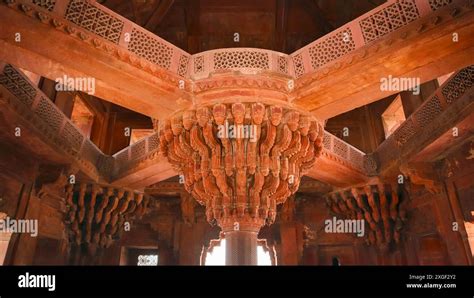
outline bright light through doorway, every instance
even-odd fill
[[[212,265],[225,265],[225,255],[226,241],[224,238],[219,245],[214,247],[211,253],[208,252],[206,256],[205,266]],[[266,252],[260,244],[257,248],[257,261],[259,266],[272,266],[270,254],[267,250]]]

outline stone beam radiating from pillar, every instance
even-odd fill
[[[273,223],[276,215],[276,206],[284,202],[286,198],[297,191],[301,178],[307,170],[313,166],[322,148],[323,128],[317,120],[305,113],[288,106],[258,103],[237,103],[230,104],[216,104],[194,108],[180,112],[163,122],[160,128],[160,148],[169,161],[184,177],[184,187],[200,204],[205,206],[208,222],[219,224],[228,239],[226,251],[237,255],[227,255],[228,264],[254,264],[256,256],[257,234],[263,225]]]

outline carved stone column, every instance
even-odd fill
[[[272,224],[275,220],[277,204],[285,202],[286,198],[297,191],[301,178],[305,171],[313,166],[321,150],[323,130],[322,125],[310,115],[289,106],[258,103],[239,103],[225,104],[220,103],[211,105],[196,107],[179,112],[160,124],[160,144],[161,152],[184,178],[185,189],[202,205],[206,206],[206,218],[212,224],[219,224],[226,237],[228,264],[256,264],[257,233],[264,224]]]

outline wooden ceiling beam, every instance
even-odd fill
[[[153,13],[147,21],[143,27],[150,31],[154,32],[161,23],[173,5],[174,4],[174,0],[161,0],[158,6],[154,11]]]
[[[275,50],[285,53],[286,51],[287,34],[288,12],[288,0],[276,0],[275,17],[276,21],[275,22]]]

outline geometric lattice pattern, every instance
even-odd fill
[[[204,71],[204,56],[198,56],[194,58],[194,73],[199,73]]]
[[[435,11],[440,8],[444,6],[448,5],[452,3],[452,0],[429,0],[429,4],[430,4],[432,10]]]
[[[81,155],[82,159],[89,161],[95,165],[99,162],[99,159],[101,156],[100,150],[96,148],[91,141],[87,140],[84,144],[84,145],[81,151]]]
[[[334,138],[333,141],[333,153],[345,159],[348,159],[348,145],[342,141],[337,138]]]
[[[446,99],[446,102],[449,104],[453,102],[463,95],[466,91],[473,86],[474,82],[474,64],[464,69],[459,72],[442,88],[442,92]]]
[[[323,140],[322,141],[324,149],[331,153],[340,157],[349,162],[352,168],[358,169],[364,171],[364,160],[366,156],[365,153],[361,152],[344,141],[340,139],[332,134],[324,130]]]
[[[303,59],[301,54],[298,54],[293,57],[295,73],[295,75],[297,78],[304,74],[305,70],[303,62]]]
[[[438,97],[434,96],[425,103],[416,112],[414,116],[418,124],[421,128],[423,128],[429,124],[431,122],[442,112],[442,108]]]
[[[128,45],[128,50],[145,59],[157,65],[166,69],[170,68],[173,53],[173,49],[167,45],[152,37],[140,31],[135,28],[133,28],[130,41]]]
[[[177,171],[184,175],[184,188],[202,205],[206,206],[205,216],[209,222],[217,222],[224,232],[233,229],[234,221],[239,220],[240,230],[244,224],[247,231],[259,229],[263,223],[271,224],[275,220],[277,205],[283,203],[292,194],[296,192],[304,173],[314,165],[321,150],[322,126],[312,115],[300,115],[300,111],[259,103],[243,103],[237,102],[228,104],[218,103],[187,110],[161,123],[159,128],[160,136],[160,151]],[[236,138],[219,135],[217,128],[227,122],[236,124],[253,123],[256,133],[252,139],[246,137]]]
[[[323,145],[325,149],[330,150],[331,148],[331,136],[328,132],[324,131],[323,141]]]
[[[269,57],[267,53],[256,51],[250,51],[246,50],[244,51],[233,51],[219,52],[214,54],[214,68],[217,69],[249,68],[264,69],[269,69]]]
[[[158,149],[159,145],[159,134],[157,133],[153,133],[155,134],[150,135],[148,139],[148,152],[152,152],[154,150]]]
[[[51,127],[54,132],[58,132],[61,126],[63,120],[65,116],[59,111],[55,107],[54,103],[47,98],[41,97],[41,99],[37,106],[35,110],[35,114],[37,115]]]
[[[114,157],[116,161],[116,163],[120,165],[124,165],[129,159],[128,154],[128,150],[124,150],[122,151],[116,155]]]
[[[283,56],[279,56],[278,59],[278,70],[279,72],[287,74],[288,72],[288,62],[287,58]]]
[[[354,50],[355,48],[355,44],[353,39],[351,30],[348,28],[336,34],[329,37],[309,48],[309,53],[313,69],[316,69]]]
[[[187,71],[188,64],[189,60],[189,56],[183,55],[180,56],[178,71],[178,75],[182,76],[183,77],[186,75]]]
[[[118,45],[123,26],[123,21],[105,12],[83,0],[71,0],[67,8],[65,18],[70,21],[88,31],[98,35]]]
[[[79,151],[80,148],[82,144],[83,140],[84,137],[76,127],[68,121],[67,121],[61,134],[65,142],[66,141],[73,148],[78,151]]]
[[[397,143],[399,147],[400,147],[407,142],[410,138],[414,136],[416,132],[416,129],[412,119],[410,118],[409,118],[394,132],[394,136]]]
[[[33,4],[37,5],[38,6],[48,10],[48,11],[52,11],[53,10],[56,3],[56,0],[33,0]]]
[[[16,70],[11,65],[7,64],[4,68],[3,73],[0,77],[0,84],[4,85],[12,94],[24,104],[28,106],[31,106],[33,102],[36,95],[36,90],[27,79],[26,79]]]
[[[386,7],[378,12],[363,19],[359,22],[365,42],[368,43],[381,37],[419,18],[419,13],[415,4],[414,0],[399,0],[393,4]]]
[[[146,147],[146,141],[145,139],[141,139],[136,143],[131,146],[131,151],[132,149],[131,156],[131,160],[133,160],[140,157],[145,155]]]

